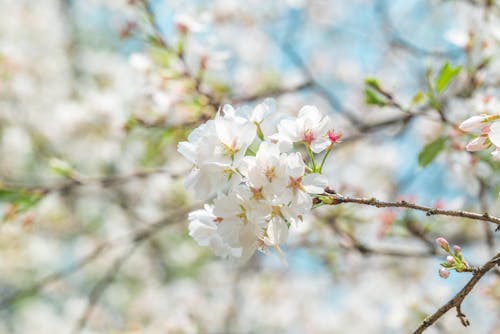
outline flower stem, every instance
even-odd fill
[[[314,155],[311,149],[310,150],[310,146],[307,146],[308,155],[309,155],[312,165],[312,169],[314,174],[315,173],[317,172],[316,163],[314,157]]]
[[[326,160],[326,159],[330,153],[332,149],[332,146],[330,146],[327,150],[323,158],[319,167],[318,173],[322,173],[322,169]]]

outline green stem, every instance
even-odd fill
[[[327,150],[321,162],[319,169],[319,173],[322,173],[322,169],[326,160],[326,159],[332,150],[332,146],[330,146]]]
[[[307,148],[308,154],[310,158],[312,165],[312,169],[314,174],[315,173],[317,172],[316,167],[316,165],[314,157],[312,150],[311,150],[309,145],[307,145]]]

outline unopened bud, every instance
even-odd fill
[[[449,244],[446,239],[440,237],[436,239],[436,243],[444,250],[447,252],[449,252]]]
[[[446,259],[448,264],[450,265],[454,265],[455,261],[454,257],[452,256],[447,256],[447,258]]]
[[[488,148],[491,144],[487,136],[480,136],[470,141],[466,146],[466,150],[472,152],[482,151],[483,150]]]
[[[463,122],[461,124],[459,127],[462,131],[467,132],[469,132],[479,128],[486,122],[487,122],[487,117],[486,115],[483,115],[479,116],[473,116],[469,118]]]
[[[461,253],[461,247],[457,245],[454,245],[453,248],[455,255],[460,255]]]
[[[445,268],[440,268],[439,271],[439,276],[442,278],[447,279],[449,277],[450,273],[450,271]]]

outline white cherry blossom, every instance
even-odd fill
[[[271,248],[277,253],[282,262],[287,263],[280,246],[286,242],[290,226],[296,226],[302,222],[303,216],[309,214],[313,205],[313,197],[317,194],[322,194],[327,184],[324,176],[320,174],[321,168],[316,168],[313,155],[307,158],[311,166],[307,166],[301,152],[290,152],[293,143],[301,142],[305,144],[308,151],[318,153],[338,142],[339,135],[334,135],[330,127],[330,120],[314,107],[308,106],[302,108],[297,119],[282,120],[277,127],[275,122],[267,122],[268,118],[276,117],[273,101],[266,101],[253,108],[235,108],[226,104],[215,118],[198,127],[189,135],[188,140],[179,144],[178,151],[193,164],[193,168],[186,182],[186,186],[193,189],[199,198],[207,199],[217,194],[212,205],[206,205],[204,210],[197,210],[189,215],[190,225],[190,234],[200,245],[211,247],[218,256],[234,258],[243,262],[247,260],[258,250],[266,253]]]
[[[242,253],[240,249],[230,247],[222,238],[218,232],[218,218],[213,213],[213,206],[205,205],[203,209],[194,211],[189,214],[188,218],[190,222],[189,227],[189,235],[201,246],[207,246],[211,248],[215,255],[222,257],[240,257]]]
[[[286,119],[281,121],[278,126],[278,135],[273,137],[290,148],[292,143],[301,142],[308,146],[315,153],[319,153],[327,148],[330,144],[327,134],[330,126],[330,119],[326,117],[314,106],[304,106],[299,112],[298,119]]]

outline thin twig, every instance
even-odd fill
[[[327,188],[325,191],[329,194],[331,201],[330,205],[336,205],[346,203],[353,203],[376,207],[378,208],[387,207],[405,208],[425,212],[427,216],[438,215],[457,217],[490,222],[497,225],[500,229],[500,218],[491,215],[486,212],[482,214],[460,210],[448,210],[429,207],[415,204],[405,201],[390,202],[386,201],[381,201],[374,198],[364,198],[346,197],[336,193],[332,190]]]

